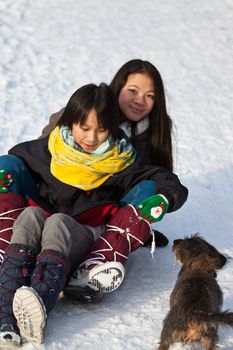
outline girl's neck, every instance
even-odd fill
[[[135,135],[139,135],[143,133],[144,131],[148,129],[149,125],[149,119],[148,117],[144,117],[143,119],[137,122],[134,122],[135,124]],[[131,128],[133,122],[129,120],[127,119],[120,124],[120,128],[125,132],[128,137],[131,137],[132,133]]]

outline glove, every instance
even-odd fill
[[[8,192],[8,189],[9,187],[12,183],[13,182],[13,178],[12,174],[11,174],[6,170],[0,170],[0,192]]]
[[[141,216],[143,218],[149,222],[152,223],[160,221],[164,216],[168,210],[169,204],[167,199],[164,195],[158,194],[150,197],[139,203],[136,207],[136,208],[138,212]]]

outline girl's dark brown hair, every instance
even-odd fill
[[[118,135],[119,125],[119,112],[118,103],[116,98],[111,88],[105,83],[102,83],[98,86],[94,84],[89,84],[85,85],[80,88],[72,95],[67,104],[61,118],[58,123],[59,126],[63,125],[68,126],[72,131],[72,126],[77,123],[84,124],[91,110],[93,109],[96,111],[98,123],[101,128],[108,130],[114,139],[116,139]]]
[[[154,106],[148,117],[149,117],[149,125],[148,152],[149,158],[152,164],[161,166],[173,171],[172,139],[172,121],[167,111],[163,82],[160,74],[156,67],[149,62],[138,59],[133,59],[124,64],[115,75],[110,85],[115,95],[118,99],[121,90],[125,85],[130,74],[141,73],[145,73],[152,79],[154,83],[155,95]],[[132,121],[131,126],[132,141],[135,145],[135,130],[136,124]],[[126,119],[120,110],[120,122]]]

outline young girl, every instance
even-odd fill
[[[33,342],[42,342],[47,315],[53,308],[61,291],[65,285],[68,273],[74,271],[81,262],[82,268],[82,284],[105,292],[116,289],[122,281],[124,273],[123,264],[129,253],[144,243],[151,234],[150,222],[160,221],[166,212],[175,210],[182,206],[187,197],[187,190],[180,182],[176,175],[163,168],[154,166],[145,166],[135,160],[135,152],[126,135],[117,129],[118,108],[112,90],[104,84],[99,85],[89,84],[76,91],[68,102],[58,126],[46,138],[22,143],[9,150],[10,156],[5,156],[4,161],[10,157],[12,163],[16,160],[26,166],[30,182],[28,193],[40,207],[30,207],[25,209],[15,221],[11,241],[6,251],[0,274],[0,343],[3,347],[13,345],[20,345],[21,336]],[[120,199],[139,182],[146,178],[155,181],[158,195],[153,196],[134,206],[128,205],[118,210],[113,201]],[[112,248],[111,252],[105,245],[102,249],[102,242],[108,245],[108,239]],[[22,175],[16,173],[10,186]]]

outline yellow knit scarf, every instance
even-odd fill
[[[102,154],[98,155],[93,155],[76,150],[71,146],[65,143],[60,134],[60,129],[58,125],[50,134],[48,144],[48,148],[51,154],[51,159],[50,170],[54,177],[64,183],[81,189],[87,191],[98,187],[106,181],[110,176],[123,170],[133,163],[135,159],[135,153],[133,147],[129,147],[129,143],[122,153],[117,143],[115,143],[106,151]]]

